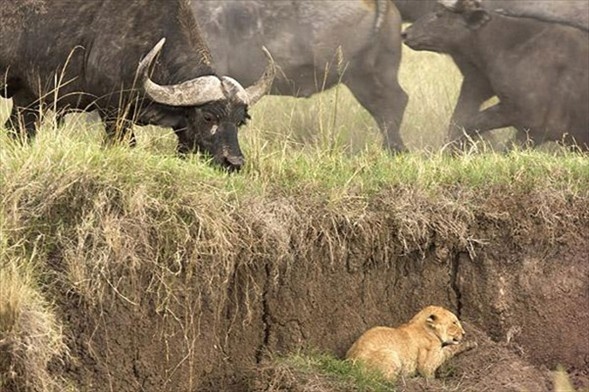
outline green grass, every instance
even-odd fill
[[[171,181],[188,186],[205,181],[228,190],[262,192],[276,185],[287,190],[300,188],[301,183],[324,190],[352,187],[370,193],[385,184],[445,185],[456,182],[474,186],[492,183],[511,183],[516,177],[525,181],[565,181],[567,186],[580,180],[587,170],[586,157],[564,152],[558,155],[548,151],[515,151],[508,154],[497,154],[482,144],[458,160],[440,153],[448,120],[457,96],[461,76],[447,57],[429,53],[417,53],[406,49],[400,75],[401,83],[409,93],[410,99],[402,127],[403,138],[415,153],[393,157],[380,149],[382,138],[372,118],[354,99],[343,84],[307,100],[284,97],[267,97],[253,109],[251,123],[240,132],[241,143],[247,159],[246,169],[237,176],[230,176],[210,166],[200,156],[182,160],[174,157],[175,137],[171,131],[153,127],[137,128],[138,148],[132,149],[120,146],[108,149],[102,148],[103,127],[95,122],[89,125],[81,115],[71,115],[65,127],[58,129],[49,120],[33,144],[22,146],[12,143],[3,133],[1,137],[0,162],[7,173],[26,169],[46,171],[48,167],[58,172],[100,171],[105,178],[115,178],[129,184],[145,183],[155,177],[157,181]],[[544,178],[554,171],[564,171],[558,178]],[[4,104],[4,117],[8,114]]]
[[[384,379],[380,373],[370,370],[359,364],[355,364],[349,361],[341,360],[328,353],[312,352],[297,352],[287,356],[274,358],[257,377],[261,378],[280,379],[283,386],[286,380],[299,387],[306,386],[308,390],[329,391],[384,392],[395,392],[395,384]],[[268,380],[268,385],[272,385],[272,380]]]

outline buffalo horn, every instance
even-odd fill
[[[475,10],[481,8],[481,4],[480,0],[438,0],[438,3],[449,9],[453,11],[462,12],[470,10]]]
[[[162,48],[166,38],[162,38],[150,51],[139,64],[137,73],[142,79],[145,92],[153,101],[170,106],[197,106],[213,101],[227,99],[235,99],[245,104],[252,105],[269,92],[275,75],[275,66],[272,57],[266,48],[262,48],[268,60],[264,73],[255,84],[245,89],[235,80],[227,76],[220,78],[214,75],[204,76],[173,85],[158,85],[148,77],[148,68]]]
[[[154,82],[149,78],[148,71],[149,66],[161,50],[165,42],[165,38],[162,38],[151,50],[139,64],[137,73],[143,80],[143,87],[146,93],[153,101],[170,106],[198,106],[212,101],[226,99],[222,88],[221,81],[218,77],[212,75],[204,76],[183,82],[179,84],[162,86]]]
[[[454,10],[458,8],[458,0],[438,0],[438,3],[445,7],[451,10]]]
[[[232,78],[224,75],[221,79],[222,87],[227,97],[231,97],[235,100],[244,104],[248,105],[250,104],[248,95],[246,91],[239,82]]]
[[[254,84],[245,89],[248,97],[249,105],[254,105],[258,101],[265,95],[269,93],[276,73],[275,63],[269,51],[265,47],[261,47],[268,61],[267,65],[264,72],[258,81]]]

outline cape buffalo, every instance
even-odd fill
[[[394,151],[406,150],[400,135],[399,130],[408,97],[398,83],[397,74],[401,58],[400,17],[391,0],[340,0],[328,1],[308,0],[286,1],[244,0],[209,1],[192,0],[192,8],[204,32],[219,70],[232,75],[242,83],[251,83],[263,67],[263,59],[258,49],[262,44],[268,48],[274,57],[279,71],[272,89],[272,94],[308,97],[341,82],[347,86],[356,98],[375,119],[384,136],[384,146]]]
[[[586,0],[484,0],[482,3],[483,8],[496,11],[507,15],[532,17],[542,20],[562,23],[588,30],[589,30],[589,2]],[[405,22],[412,22],[424,15],[435,10],[439,0],[393,0]]]
[[[105,123],[109,137],[127,133],[132,123],[143,125],[150,124],[173,128],[179,140],[178,149],[180,153],[198,151],[210,154],[215,162],[229,169],[239,169],[245,160],[239,146],[237,130],[248,118],[248,108],[268,92],[274,75],[274,68],[271,60],[259,81],[246,89],[230,77],[216,75],[207,46],[202,38],[187,0],[2,0],[0,6],[0,64],[2,95],[13,100],[14,106],[8,123],[14,127],[21,123],[29,134],[33,135],[41,102],[59,110],[97,110]],[[251,48],[261,53],[261,47]],[[151,78],[148,72],[153,67]]]
[[[479,0],[443,0],[438,11],[423,16],[403,32],[405,43],[416,50],[428,50],[452,55],[463,70],[467,69],[478,82],[485,99],[495,95],[499,98],[499,103],[481,111],[477,107],[472,115],[461,118],[466,134],[514,125],[519,130],[518,137],[523,138],[527,130],[531,142],[554,141],[575,141],[582,148],[589,149],[589,33],[585,30],[557,23],[542,21],[533,18],[508,16],[483,9]]]
[[[589,1],[585,0],[485,0],[480,3],[486,9],[495,11],[507,15],[516,16],[531,17],[542,20],[566,24],[589,31]],[[459,97],[450,122],[450,134],[454,135],[460,132],[466,120],[476,114],[484,102],[493,95],[489,88],[487,82],[471,64],[458,56],[451,56],[464,77],[460,91]],[[438,5],[438,0],[394,0],[404,21],[414,21],[420,17],[435,10]]]
[[[416,20],[420,17],[434,10],[437,6],[437,0],[393,0],[402,17],[403,21],[408,22],[412,22]]]

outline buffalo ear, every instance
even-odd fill
[[[465,19],[469,28],[473,30],[478,29],[488,22],[492,18],[486,10],[480,8],[468,12],[464,14]]]

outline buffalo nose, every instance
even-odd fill
[[[234,171],[240,171],[240,170],[245,163],[245,159],[243,157],[237,156],[227,156],[223,158],[223,166],[228,170],[233,172]]]
[[[406,40],[407,36],[407,32],[408,31],[404,30],[401,32],[401,36],[403,40]]]

